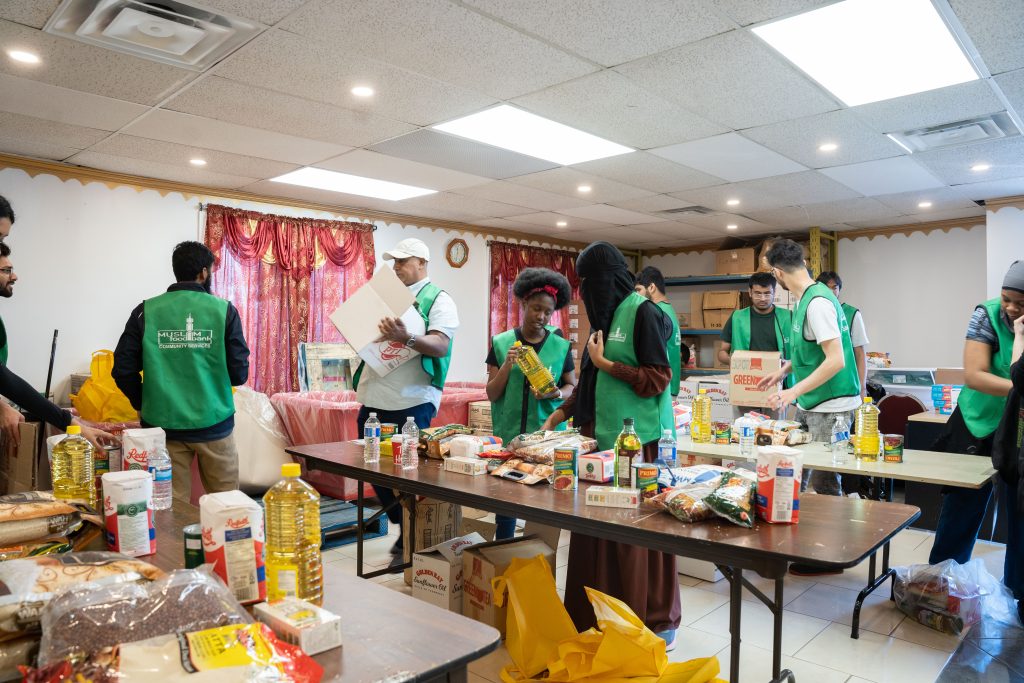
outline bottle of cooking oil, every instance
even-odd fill
[[[877,461],[880,448],[880,439],[878,427],[879,410],[873,403],[872,398],[865,397],[861,406],[857,409],[855,419],[855,429],[856,437],[855,454],[857,459],[868,461]]]
[[[62,500],[84,502],[95,508],[97,503],[95,481],[93,447],[91,443],[81,436],[81,428],[77,425],[68,425],[66,432],[67,436],[54,446],[52,462],[52,479],[55,497]]]
[[[540,361],[535,349],[531,346],[524,346],[520,341],[516,341],[512,346],[521,349],[516,360],[516,364],[526,377],[533,388],[538,394],[543,395],[550,393],[558,389],[551,372]]]
[[[615,459],[614,486],[632,487],[632,464],[641,460],[642,445],[638,436],[635,431],[634,418],[624,418],[622,430],[616,440],[614,448]]]
[[[268,601],[294,596],[320,606],[323,598],[322,561],[320,548],[319,493],[300,478],[301,468],[297,463],[283,464],[281,470],[283,478],[264,495],[266,526],[266,568]]]
[[[711,424],[711,399],[706,393],[706,389],[698,389],[698,396],[692,401],[691,430],[691,441],[694,443],[711,443],[712,439]]]

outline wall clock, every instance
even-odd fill
[[[468,259],[468,246],[465,240],[460,238],[456,238],[449,241],[446,246],[446,258],[450,266],[454,268],[460,268],[465,264]]]

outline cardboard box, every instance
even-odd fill
[[[715,257],[716,261],[715,266],[715,274],[749,274],[755,271],[756,260],[754,248],[740,248],[729,250],[716,252]]]
[[[257,621],[266,624],[284,641],[297,646],[309,655],[313,655],[342,646],[341,617],[312,604],[294,597],[288,597],[273,603],[259,603],[254,606],[253,613]]]
[[[703,293],[690,293],[689,319],[687,328],[692,329],[704,329],[703,308]]]
[[[483,475],[487,474],[487,461],[474,456],[452,456],[444,460],[444,467],[445,471],[472,476]]]
[[[18,493],[37,490],[37,484],[39,477],[39,457],[36,450],[41,426],[39,422],[23,422],[18,425],[20,440],[18,447],[4,439],[2,450],[1,448],[0,473],[1,478],[0,487],[5,494]]]
[[[484,537],[477,533],[470,534],[451,539],[414,554],[412,573],[412,596],[439,607],[458,613],[462,612],[463,580],[463,564],[461,556],[465,549],[485,542]]]
[[[769,396],[779,390],[777,386],[762,390],[757,390],[757,383],[764,377],[779,370],[781,366],[781,354],[777,352],[735,351],[731,357],[729,393],[730,404],[738,406],[767,407]]]
[[[711,398],[712,406],[712,421],[731,422],[740,415],[740,411],[730,404],[729,397],[730,389],[728,380],[712,380],[706,379],[699,382],[698,389],[705,389],[707,394]]]
[[[536,536],[525,536],[520,539],[511,539],[473,546],[465,549],[462,554],[464,581],[462,611],[463,615],[495,628],[505,637],[507,605],[499,607],[494,604],[491,580],[507,570],[513,558],[529,559],[541,555],[546,559],[554,577],[555,563],[555,551]]]
[[[641,490],[637,488],[591,486],[586,491],[586,505],[591,506],[622,508],[635,508],[639,507],[641,496]]]
[[[699,380],[684,380],[680,382],[680,386],[677,401],[679,403],[691,407],[693,398],[698,394]]]
[[[720,339],[716,339],[714,343],[714,351],[712,367],[716,369],[723,369],[728,370],[731,366],[727,363],[723,363],[719,357],[719,353],[723,345],[723,341]]]
[[[403,505],[403,527],[405,534],[403,556],[404,562],[410,562],[413,552],[429,548],[457,536],[461,527],[462,515],[461,507],[455,504],[431,499],[424,499],[416,501],[415,542],[409,543],[410,517],[408,508]],[[405,572],[406,585],[411,585],[412,573],[408,568]]]
[[[725,325],[731,316],[735,309],[706,309],[703,311],[704,325],[705,329],[714,330],[718,330],[723,329]]]
[[[614,476],[614,455],[612,451],[601,451],[578,456],[578,476],[580,481],[606,482],[612,480]]]
[[[475,430],[481,430],[492,431],[492,426],[491,403],[488,401],[474,401],[468,403],[468,428]]]
[[[710,582],[716,582],[724,578],[722,574],[713,563],[687,557],[677,556],[677,573]]]
[[[721,309],[725,309],[734,310],[740,306],[741,299],[739,290],[726,290],[724,291],[709,291],[703,293],[702,309],[706,310]]]

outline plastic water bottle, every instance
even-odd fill
[[[671,429],[664,429],[658,444],[658,458],[666,467],[673,468],[677,466],[677,445]]]
[[[846,464],[847,460],[847,449],[850,436],[848,423],[842,414],[836,414],[834,422],[831,430],[830,445],[830,450],[833,465],[839,465]]]
[[[322,605],[323,593],[321,535],[319,516],[320,494],[300,478],[301,468],[296,462],[282,465],[281,471],[283,478],[264,495],[266,526],[266,566],[268,602],[292,595],[317,605]]]
[[[61,500],[84,502],[93,507],[97,505],[94,464],[93,447],[91,443],[81,436],[81,428],[77,425],[68,425],[66,432],[67,436],[54,446],[51,470],[54,496]]]
[[[378,464],[380,457],[381,424],[375,412],[371,412],[368,418],[364,424],[364,462],[367,464]]]
[[[735,424],[738,434],[740,454],[743,456],[751,457],[755,455],[756,445],[755,441],[756,423],[753,419],[743,416],[738,419]]]
[[[878,428],[879,409],[873,405],[872,397],[865,397],[861,406],[856,411],[856,437],[855,454],[857,458],[867,461],[877,461],[881,447],[881,441]]]
[[[417,469],[418,463],[419,429],[412,417],[408,417],[406,422],[402,429],[403,438],[402,441],[402,469]]]
[[[156,448],[148,456],[147,464],[149,472],[153,479],[153,510],[166,510],[172,508],[172,463],[166,448]]]

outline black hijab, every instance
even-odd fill
[[[601,241],[590,244],[579,255],[576,262],[576,270],[580,280],[580,291],[590,323],[592,332],[601,331],[606,341],[613,316],[618,307],[634,290],[634,278],[624,257],[618,249],[609,243]],[[597,369],[590,360],[589,354],[584,347],[577,397],[574,414],[574,423],[579,426],[594,422]]]

